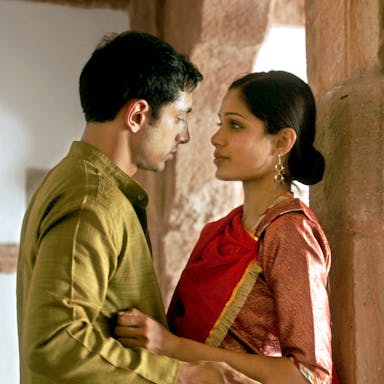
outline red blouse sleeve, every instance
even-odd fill
[[[327,288],[327,283],[330,261],[330,253],[327,241],[318,223],[310,219],[302,212],[290,212],[279,217],[269,225],[260,244],[260,259],[264,272],[264,277],[274,296],[277,320],[279,331],[282,355],[293,357],[296,363],[302,370],[309,369],[308,375],[313,372],[325,383],[329,383],[332,369],[331,344],[330,317]]]

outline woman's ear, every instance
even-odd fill
[[[284,128],[278,132],[277,137],[275,149],[276,153],[282,156],[286,154],[291,150],[295,143],[297,138],[296,131],[292,128]]]
[[[144,99],[132,99],[125,105],[124,118],[125,123],[129,130],[134,133],[138,132],[143,125],[146,120],[151,118],[150,109],[148,102]]]

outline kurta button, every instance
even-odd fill
[[[139,201],[140,199],[140,201],[144,200],[144,195],[143,194],[139,194],[137,197]]]

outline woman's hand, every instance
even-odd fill
[[[118,339],[125,347],[142,347],[156,354],[163,354],[172,357],[174,351],[177,347],[178,337],[174,335],[159,323],[147,315],[136,309],[131,309],[117,314],[117,325],[115,328],[115,333],[118,337]]]

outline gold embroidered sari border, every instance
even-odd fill
[[[262,268],[256,260],[250,263],[232,293],[231,297],[225,305],[221,313],[216,321],[207,338],[205,343],[215,347],[219,347],[228,332],[234,321],[244,304],[262,270]]]

